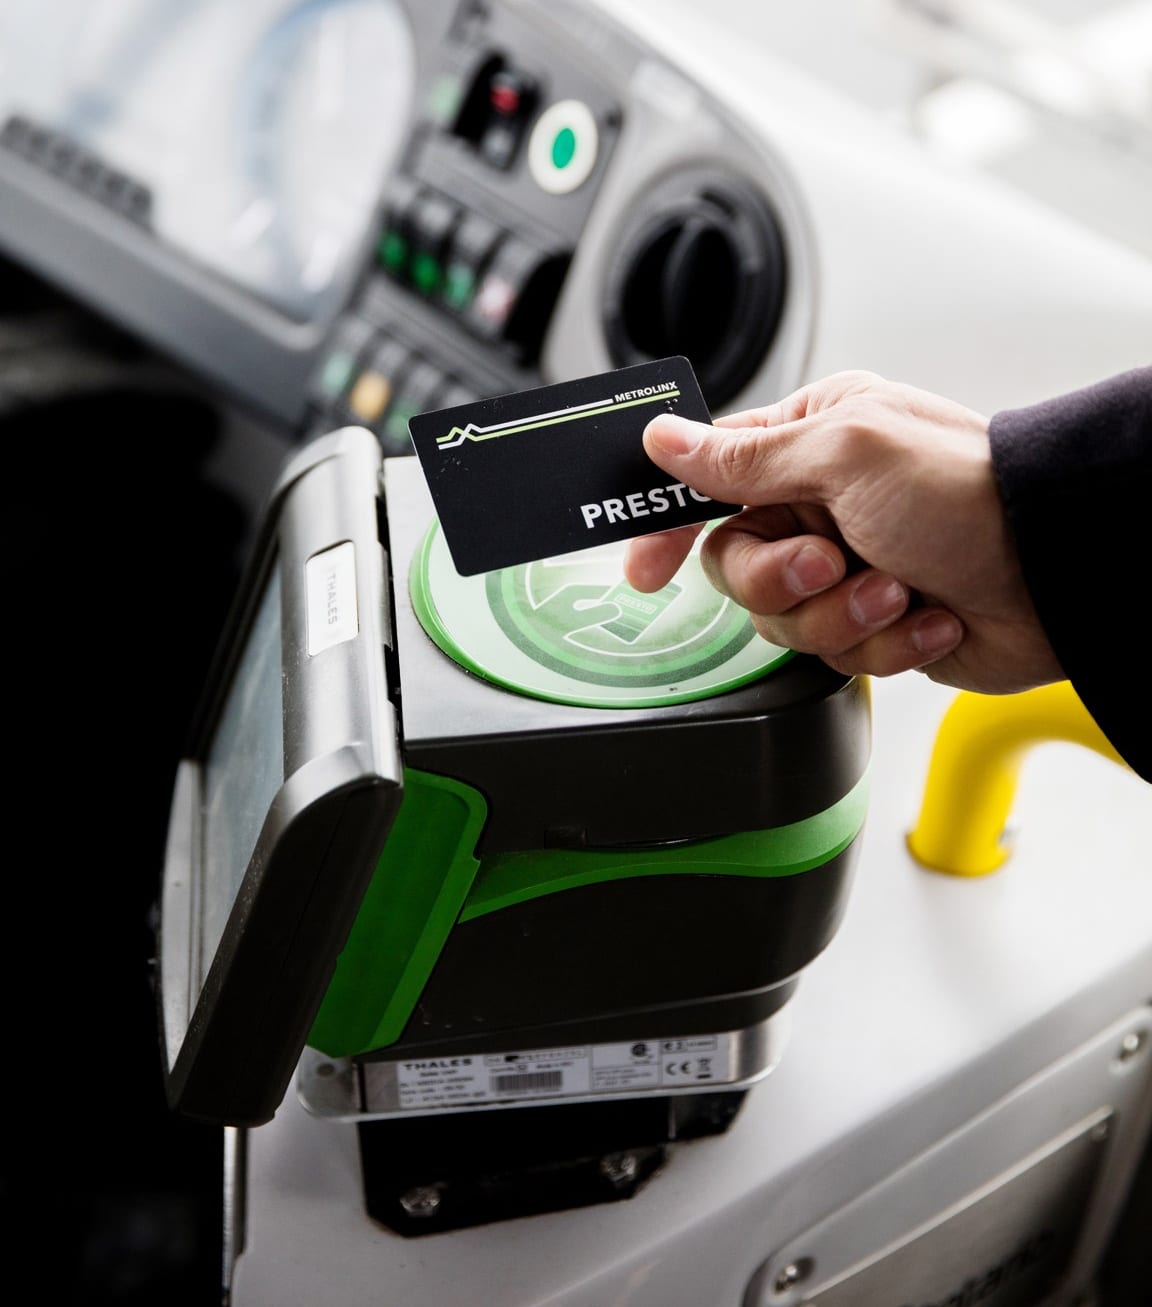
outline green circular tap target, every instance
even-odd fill
[[[411,566],[410,589],[416,614],[432,640],[460,665],[492,682],[525,695],[568,704],[598,707],[650,707],[699,699],[731,690],[762,676],[791,656],[792,652],[759,639],[746,612],[711,587],[699,565],[697,545],[674,579],[658,593],[644,594],[629,587],[623,576],[624,542],[467,577],[457,573],[438,524],[433,524]]]

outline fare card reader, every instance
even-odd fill
[[[399,1229],[421,1230],[627,1194],[659,1165],[671,1140],[724,1129],[748,1087],[779,1058],[786,1004],[803,969],[833,937],[843,909],[866,802],[870,718],[865,684],[759,640],[745,614],[709,587],[694,558],[659,595],[639,595],[624,584],[618,545],[464,578],[453,569],[416,458],[383,460],[370,432],[349,427],[310,443],[288,465],[273,494],[173,799],[161,918],[161,1003],[171,1103],[178,1111],[227,1124],[258,1124],[272,1117],[298,1064],[300,1097],[312,1112],[359,1123],[369,1211]],[[453,1193],[434,1223],[413,1210],[412,1192]]]

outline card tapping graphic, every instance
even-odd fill
[[[682,587],[673,580],[656,593],[646,594],[639,593],[623,582],[604,597],[606,602],[615,604],[619,610],[619,616],[601,624],[602,628],[627,643],[632,644],[644,634],[682,592]]]

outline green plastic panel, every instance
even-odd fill
[[[400,1037],[454,925],[537,898],[607,881],[663,875],[793,876],[824,864],[847,848],[863,827],[868,801],[868,775],[837,803],[810,818],[781,827],[649,850],[544,850],[495,855],[481,861],[473,853],[487,817],[487,803],[475,789],[445,777],[411,770],[405,772],[403,803],[312,1030],[308,1043],[330,1056],[351,1056],[387,1047]]]
[[[487,803],[477,791],[452,779],[406,769],[402,804],[309,1036],[309,1044],[330,1056],[346,1056],[389,1045],[399,1037],[468,895],[480,863],[472,854],[487,816]]]
[[[532,898],[605,881],[646,876],[686,874],[786,877],[823,865],[848,847],[863,826],[868,802],[867,774],[844,798],[816,816],[781,827],[654,849],[630,851],[567,850],[505,854],[484,860],[460,919],[467,921]]]

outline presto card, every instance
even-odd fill
[[[656,415],[665,411],[710,424],[711,418],[688,360],[675,356],[570,381],[422,414],[410,420],[410,430],[456,570],[467,576],[729,515],[743,506],[718,502],[684,486],[651,462],[641,445],[644,427]]]

